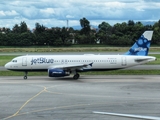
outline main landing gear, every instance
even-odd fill
[[[77,72],[75,75],[74,73],[73,79],[77,80],[80,76]]]
[[[25,72],[24,79],[27,79],[28,72],[26,70]]]

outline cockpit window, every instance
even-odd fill
[[[12,62],[17,62],[17,60],[12,60]]]

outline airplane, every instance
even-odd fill
[[[20,56],[13,59],[5,65],[5,68],[9,70],[16,71],[24,71],[25,75],[24,74],[24,79],[27,79],[27,76],[28,72],[35,71],[48,71],[48,76],[51,77],[61,77],[68,76],[73,73],[73,79],[77,79],[80,77],[79,72],[94,71],[105,71],[123,69],[134,66],[146,63],[152,61],[156,60],[156,57],[151,56],[147,56],[149,51],[151,40],[153,33],[153,31],[145,31],[140,37],[126,53],[122,55],[97,55],[93,54],[75,55],[30,55]]]

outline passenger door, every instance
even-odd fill
[[[23,57],[22,60],[22,66],[27,66],[27,57]]]
[[[127,65],[127,61],[125,56],[121,58],[122,63],[121,61],[122,64],[120,65],[125,66]]]

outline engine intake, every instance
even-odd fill
[[[70,74],[70,72],[62,69],[48,69],[48,73],[49,77],[60,77],[69,76]]]

